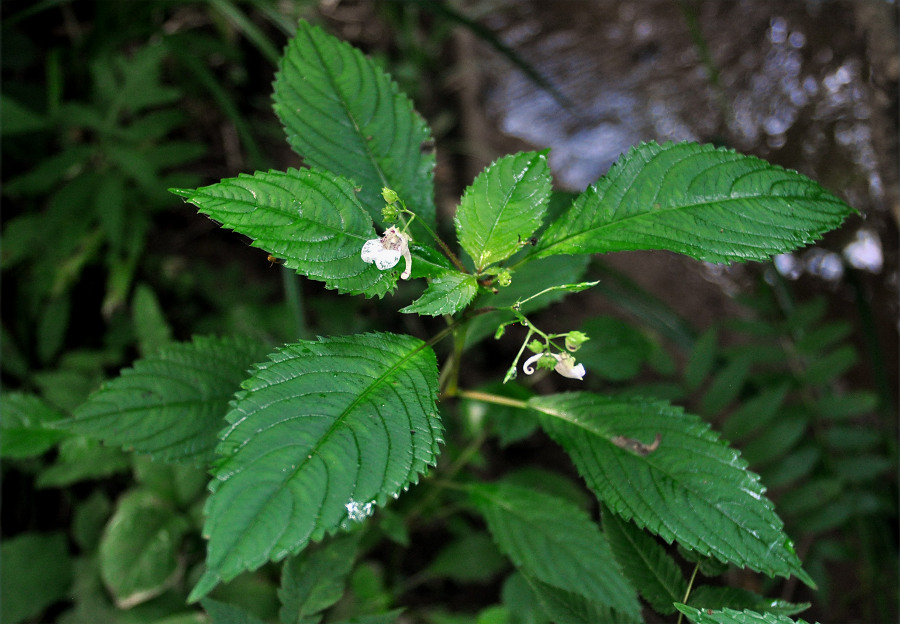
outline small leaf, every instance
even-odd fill
[[[416,313],[421,315],[438,316],[446,314],[454,314],[467,306],[477,293],[478,287],[475,276],[456,272],[447,272],[433,279],[424,294],[411,304],[401,309],[400,312],[407,313]]]
[[[791,603],[784,600],[775,600],[766,598],[746,589],[731,587],[709,586],[703,585],[694,588],[691,593],[689,601],[690,606],[699,608],[720,610],[724,608],[737,609],[749,609],[773,614],[789,616],[802,612],[810,607],[811,603]]]
[[[424,572],[430,577],[447,578],[462,583],[486,583],[505,569],[509,569],[509,561],[499,551],[489,536],[483,532],[468,532],[443,547]]]
[[[640,617],[615,611],[603,604],[580,595],[543,582],[524,573],[522,577],[526,582],[543,610],[554,624],[595,624],[599,623],[610,624],[630,624],[642,621]]]
[[[319,171],[288,169],[287,172],[269,171],[223,180],[217,184],[197,189],[169,189],[198,207],[200,211],[226,227],[252,238],[252,246],[262,248],[284,261],[284,265],[310,278],[325,282],[326,286],[344,293],[381,296],[394,287],[399,271],[380,271],[374,265],[363,262],[360,254],[365,241],[377,238],[371,219],[363,209],[350,182],[343,178]]]
[[[784,615],[768,613],[759,613],[747,610],[741,611],[726,609],[719,611],[708,609],[699,609],[681,604],[677,604],[676,608],[690,619],[694,624],[809,624],[803,620],[794,620]]]
[[[212,624],[266,624],[264,621],[235,605],[219,601],[209,598],[205,598],[200,602],[203,607],[210,616]]]
[[[737,356],[724,365],[712,380],[701,401],[701,409],[703,414],[716,414],[723,410],[738,397],[750,372],[751,363],[749,358]]]
[[[559,254],[601,253],[617,251],[663,249],[685,254],[699,260],[724,263],[736,261],[761,260],[814,242],[825,232],[838,226],[853,209],[811,180],[797,173],[727,149],[685,142],[660,145],[650,142],[632,148],[616,162],[607,174],[576,199],[569,211],[547,229],[536,248],[538,257]]]
[[[391,624],[397,621],[403,612],[403,608],[399,608],[387,612],[356,616],[349,619],[337,621],[329,624]]]
[[[787,396],[790,386],[787,382],[777,386],[766,388],[757,395],[747,400],[728,416],[722,426],[723,435],[732,441],[742,440],[758,430],[765,428],[778,414]]]
[[[551,189],[550,171],[544,153],[534,152],[523,152],[501,158],[484,170],[465,191],[455,217],[455,225],[460,244],[473,260],[478,272],[490,265],[508,258],[518,251],[540,226],[548,205]]]
[[[277,592],[282,605],[279,615],[282,624],[300,624],[336,603],[343,595],[347,576],[353,568],[359,545],[360,531],[350,534],[336,537],[315,550],[307,550],[295,557],[287,559],[283,567],[281,588]]]
[[[857,363],[858,357],[856,349],[849,345],[839,347],[829,354],[818,357],[803,374],[803,382],[813,386],[825,384],[845,373]]]
[[[791,413],[782,415],[772,424],[764,428],[757,437],[743,444],[741,453],[750,465],[757,466],[769,463],[787,454],[790,450],[804,435],[808,435],[808,421],[800,414]]]
[[[142,355],[147,356],[156,352],[172,342],[172,332],[155,292],[146,284],[141,283],[136,286],[132,301],[132,319]]]
[[[429,127],[414,110],[411,102],[381,69],[359,51],[305,21],[300,21],[296,35],[289,41],[274,84],[274,110],[283,124],[291,146],[307,165],[324,169],[351,179],[358,185],[361,203],[372,220],[381,223],[382,187],[390,187],[418,217],[433,228],[435,220],[433,185],[434,153],[424,148],[431,142]]]
[[[603,535],[583,510],[563,499],[528,488],[500,483],[475,485],[470,488],[471,499],[484,516],[497,544],[523,573],[549,585],[574,593],[638,619],[640,610],[634,590],[622,576]]]
[[[697,339],[690,352],[684,371],[684,382],[689,389],[694,390],[700,386],[712,370],[717,352],[717,333],[715,328],[710,328]]]
[[[671,544],[673,540],[702,554],[768,574],[787,577],[793,574],[811,587],[815,584],[803,570],[771,502],[767,499],[756,475],[746,470],[746,463],[698,418],[663,402],[606,397],[585,392],[532,398],[528,405],[538,411],[545,431],[567,451],[588,485],[611,510],[658,535]],[[646,455],[637,454],[614,443],[613,437],[624,436],[650,444],[658,433],[662,435],[659,448]]]
[[[51,424],[58,422],[65,418],[65,414],[39,397],[19,392],[6,392],[3,396],[3,417],[0,421],[2,432],[0,436],[0,455],[6,459],[32,457],[40,455],[51,448],[57,443],[70,436],[66,432],[51,428]]]
[[[421,341],[409,336],[377,333],[290,343],[277,351],[245,382],[227,418],[231,424],[216,451],[220,454],[205,511],[207,519],[203,534],[209,539],[206,571],[189,598],[196,601],[221,581],[302,550],[310,540],[320,540],[326,533],[353,526],[418,479],[419,475],[436,460],[442,429],[435,405],[437,393],[437,366],[434,352]]]
[[[190,527],[188,520],[150,492],[143,490],[133,490],[124,496],[119,502],[115,513],[108,524],[99,549],[100,572],[105,584],[112,594],[119,609],[128,609],[161,594],[177,580],[181,573],[178,555],[181,539]]]
[[[630,581],[656,612],[665,615],[675,613],[674,603],[684,599],[688,586],[678,565],[655,539],[629,522],[624,521],[604,508],[603,519],[603,528],[616,559]]]
[[[3,599],[3,622],[21,622],[38,616],[46,608],[55,602],[64,598],[72,583],[73,573],[65,535],[61,533],[24,533],[3,541],[0,550],[3,573],[0,577],[0,589]]]
[[[835,420],[842,420],[862,415],[875,410],[878,406],[879,398],[875,392],[869,391],[856,391],[838,395],[829,393],[818,400],[816,406],[818,414],[824,418]]]
[[[247,338],[222,338],[197,337],[190,343],[173,344],[154,355],[136,361],[133,367],[122,371],[119,377],[105,384],[76,410],[74,419],[61,424],[68,430],[92,436],[110,445],[117,445],[169,461],[202,463],[212,458],[218,432],[227,424],[224,419],[231,398],[253,362],[262,358],[268,350],[265,345]]]
[[[763,481],[769,488],[780,488],[809,476],[818,463],[822,455],[822,451],[820,447],[814,444],[793,448],[789,453],[779,461],[759,470]]]
[[[125,472],[131,470],[131,458],[118,449],[101,446],[99,442],[80,436],[67,438],[59,444],[59,456],[54,463],[39,473],[37,483],[39,488],[64,487],[81,481],[105,478],[117,473]]]

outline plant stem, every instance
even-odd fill
[[[467,390],[457,390],[454,396],[501,405],[524,409],[528,408],[527,402],[520,400],[479,391]]]
[[[696,563],[682,601],[683,604],[687,604],[695,580],[700,566],[699,562]],[[683,614],[679,613],[677,624],[681,624],[683,618]]]

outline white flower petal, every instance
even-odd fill
[[[367,241],[363,246],[361,253],[361,259],[365,262],[370,263],[374,263],[378,269],[383,271],[392,268],[397,265],[402,255],[401,250],[384,249],[381,239],[373,239]]]
[[[558,362],[554,369],[559,374],[565,377],[582,380],[586,372],[583,364],[576,364],[574,358],[567,354],[552,354],[557,358]]]
[[[364,262],[369,263],[374,262],[376,254],[384,249],[381,239],[372,239],[365,242],[361,251],[361,257]]]
[[[375,254],[374,262],[378,269],[383,271],[392,268],[397,265],[402,255],[400,251],[398,250],[383,249],[383,250]]]
[[[534,373],[534,369],[533,364],[537,362],[541,358],[543,354],[539,353],[528,358],[523,364],[523,370],[527,375],[531,375]]]

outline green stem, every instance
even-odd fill
[[[526,401],[515,399],[508,397],[478,391],[468,390],[458,390],[454,396],[462,398],[490,403],[522,409],[527,409],[528,405]]]
[[[294,319],[297,337],[304,339],[309,339],[309,335],[304,308],[302,291],[299,286],[299,281],[297,273],[293,270],[285,267],[281,267],[281,276],[285,299],[289,309]]]
[[[420,224],[435,241],[442,251],[456,268],[463,273],[469,273],[468,269],[463,265],[459,259],[443,240],[430,227],[424,220],[420,220]],[[402,211],[412,216],[408,223],[405,223],[404,230],[409,227],[416,218],[416,214],[407,208],[403,200],[398,200],[402,207]]]
[[[458,382],[460,366],[467,336],[468,325],[464,323],[461,327],[457,327],[454,331],[454,348],[442,371],[439,385],[441,396],[454,396],[458,389]]]
[[[700,566],[699,562],[696,563],[682,601],[683,604],[687,604],[694,583]],[[683,614],[679,613],[677,624],[681,624],[683,618]]]

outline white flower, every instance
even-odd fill
[[[401,275],[402,280],[409,279],[411,272],[411,256],[409,250],[409,241],[410,237],[393,226],[384,231],[383,237],[366,241],[361,249],[361,259],[367,263],[374,263],[378,269],[383,271],[395,267],[402,256],[405,261],[405,269]]]
[[[551,357],[556,359],[555,371],[564,377],[582,380],[586,372],[583,364],[576,364],[574,357],[567,353],[540,353],[532,356],[523,363],[523,370],[526,374],[530,375],[534,373],[534,364],[543,357]]]

